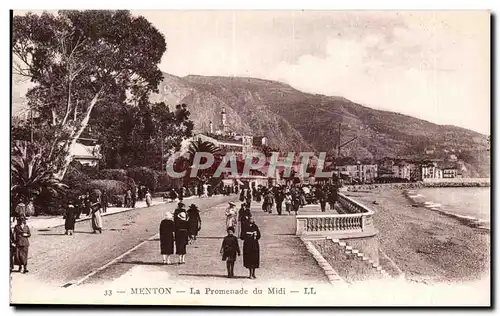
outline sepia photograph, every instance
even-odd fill
[[[491,11],[163,10],[14,10],[10,12],[11,95],[10,100],[10,304],[170,306],[307,307],[412,306],[491,307],[491,144]]]

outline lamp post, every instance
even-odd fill
[[[338,143],[337,150],[337,163],[340,158],[340,149],[350,143],[356,139],[357,139],[357,136],[356,136],[349,140],[341,144],[341,123],[339,123],[338,130],[338,138],[337,145]],[[340,169],[338,163],[337,164],[337,184],[339,187],[340,183]]]

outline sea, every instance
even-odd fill
[[[416,190],[422,200],[438,205],[438,208],[449,213],[461,216],[473,218],[485,223],[489,223],[490,221],[491,208],[490,203],[490,187],[443,187],[439,188],[423,188]]]

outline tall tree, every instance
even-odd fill
[[[143,17],[134,17],[127,11],[59,11],[56,15],[45,13],[38,15],[29,13],[23,16],[14,16],[13,25],[12,48],[14,59],[13,71],[17,74],[29,78],[34,85],[27,93],[28,105],[39,114],[39,118],[50,128],[46,136],[51,142],[48,159],[57,160],[56,152],[63,156],[57,174],[57,178],[62,178],[71,161],[70,150],[87,126],[94,108],[110,103],[135,105],[152,91],[156,92],[162,75],[158,65],[166,48],[164,36]],[[56,150],[59,146],[63,150]]]
[[[103,157],[103,163],[106,168],[124,168],[128,166],[143,166],[161,170],[166,167],[161,164],[166,162],[168,153],[173,150],[179,149],[182,141],[192,135],[193,123],[189,118],[190,114],[185,104],[177,105],[174,111],[170,111],[169,107],[162,102],[153,104],[145,101],[136,107],[125,107],[119,104],[109,104],[95,110],[89,123],[101,146],[101,153]]]

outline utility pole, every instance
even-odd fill
[[[164,152],[164,143],[165,141],[163,137],[163,132],[161,128],[160,132],[161,142],[161,163],[160,170],[163,170],[163,166]]]
[[[342,144],[341,143],[341,123],[339,123],[338,132],[338,136],[337,158],[337,175],[338,179],[337,180],[339,186],[340,182],[340,169],[338,161],[339,161],[340,157],[340,149],[350,143],[356,139],[357,139],[357,136],[354,137],[348,141],[347,141]]]

